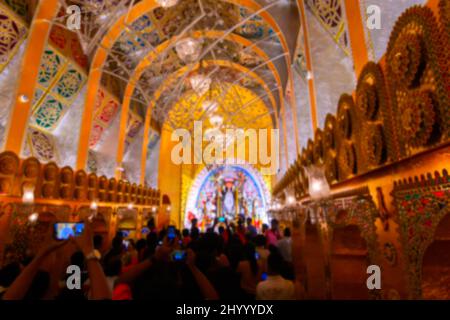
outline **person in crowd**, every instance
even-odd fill
[[[256,227],[252,224],[252,218],[250,217],[248,217],[246,221],[247,221],[247,234],[249,234],[251,239],[257,236],[257,231]]]
[[[191,221],[191,228],[190,233],[192,238],[194,233],[195,237],[196,236],[200,234],[200,229],[198,227],[198,222],[197,218],[193,218]]]
[[[256,287],[261,278],[261,274],[262,266],[260,265],[259,258],[256,253],[255,248],[253,244],[246,244],[243,248],[243,258],[239,263],[236,271],[241,275],[241,289],[245,292],[247,296],[250,300],[254,300],[256,293]]]
[[[3,295],[21,272],[21,268],[20,263],[16,262],[11,262],[3,267],[0,271],[0,299],[1,299]]]
[[[42,268],[57,251],[64,249],[68,242],[71,242],[83,253],[91,285],[91,299],[111,299],[112,293],[110,289],[98,257],[96,257],[93,241],[93,232],[89,221],[86,221],[84,230],[81,236],[65,241],[61,241],[57,242],[48,240],[48,244],[43,246],[42,248],[26,267],[22,271],[8,288],[1,299],[6,300],[18,300],[27,299],[34,300],[43,298],[49,289],[50,283],[50,274]]]
[[[272,246],[276,246],[277,242],[281,237],[279,231],[279,223],[277,219],[272,219],[271,224],[271,228],[266,231],[267,245],[268,247],[272,245]]]
[[[189,229],[185,228],[184,230],[183,228],[182,235],[182,243],[184,247],[188,247],[190,242],[191,242],[192,239],[191,238],[189,233]]]
[[[289,263],[292,263],[292,245],[291,232],[289,228],[285,228],[283,234],[283,238],[279,239],[276,245],[280,253],[285,261]]]
[[[217,221],[207,232],[201,233],[194,218],[191,230],[185,229],[181,232],[175,228],[175,237],[169,228],[158,230],[153,227],[144,240],[140,239],[136,243],[131,239],[124,240],[120,232],[115,235],[109,248],[105,248],[102,236],[93,234],[91,223],[86,223],[85,230],[81,235],[67,241],[51,242],[34,255],[30,249],[27,255],[28,259],[26,264],[17,263],[5,266],[0,271],[0,298],[7,300],[25,299],[32,300],[54,298],[61,300],[103,299],[124,300],[181,300],[216,300],[290,299],[294,297],[292,286],[295,279],[291,263],[290,238],[290,230],[285,228],[283,239],[278,238],[278,221],[272,220],[271,228],[264,231],[266,235],[258,233],[251,220],[240,216],[235,227],[232,223]],[[62,272],[69,264],[78,266],[81,271],[81,290],[68,290],[67,283],[70,276]],[[106,252],[100,261],[100,256],[104,248]],[[155,222],[148,221],[150,226]]]
[[[283,259],[280,253],[273,249],[268,258],[268,275],[267,280],[261,282],[257,285],[256,292],[256,300],[291,300],[295,299],[296,295],[295,285],[292,281],[284,279],[281,275],[282,270],[283,266]]]

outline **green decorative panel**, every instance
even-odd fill
[[[35,113],[33,117],[34,117],[35,124],[45,129],[53,129],[59,121],[63,113],[64,108],[63,104],[49,95],[39,107]]]
[[[38,84],[44,87],[44,88],[48,88],[52,83],[55,78],[63,65],[64,58],[53,50],[49,48],[45,50],[41,60],[41,65],[39,70],[38,79]]]
[[[84,79],[83,75],[74,68],[69,67],[63,74],[54,87],[53,92],[58,94],[61,97],[67,100],[72,100],[76,95],[79,91],[83,85]]]

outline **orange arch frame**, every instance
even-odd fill
[[[172,39],[168,40],[161,44],[153,51],[148,54],[138,65],[135,69],[129,83],[127,84],[122,105],[117,156],[117,163],[120,167],[123,158],[125,134],[129,107],[132,95],[136,86],[136,83],[146,68],[151,64],[158,54],[162,52],[172,44],[176,42],[177,37],[173,37]],[[225,33],[222,31],[214,30],[203,32],[198,31],[193,33],[193,37],[219,38]],[[277,70],[273,63],[269,61],[268,65],[278,85],[280,98],[280,103],[284,105],[283,94],[281,88],[281,81]],[[275,112],[277,112],[275,100],[272,94],[263,80],[253,72],[249,75],[256,80],[265,90],[268,94]],[[147,144],[145,140],[150,126],[150,117],[154,102],[157,98],[153,98],[147,111],[145,122],[143,148]],[[225,39],[247,46],[252,46],[252,42],[238,35],[230,34]],[[247,73],[248,69],[240,65],[230,61],[218,60],[216,64],[222,66],[231,66],[232,68]],[[252,50],[259,56],[266,60],[270,60],[263,50],[253,45]],[[143,149],[141,161],[145,161],[146,153],[146,149]],[[174,73],[187,69],[185,66]],[[142,162],[141,167],[145,167]],[[159,86],[163,87],[164,85]]]
[[[143,12],[147,12],[155,9],[160,6],[154,0],[144,0],[134,6],[125,14],[119,17],[119,18],[104,37],[95,53],[91,66],[87,86],[86,101],[81,124],[76,167],[78,169],[84,169],[86,163],[89,146],[89,141],[92,124],[92,115],[96,97],[102,74],[101,69],[107,57],[109,50],[120,35],[123,28],[137,19],[142,16]],[[259,14],[264,20],[270,24],[274,31],[280,34],[280,41],[286,56],[286,62],[291,86],[293,85],[291,71],[289,67],[291,60],[287,43],[275,20],[267,11],[263,11]],[[263,9],[259,4],[252,0],[224,0],[224,1],[249,8],[255,11]],[[295,112],[295,99],[292,99],[291,104],[294,116],[294,126],[297,128]],[[298,149],[297,135],[295,135]],[[285,137],[286,141],[286,131],[284,127]],[[285,128],[285,120],[283,125]]]

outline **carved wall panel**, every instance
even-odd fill
[[[448,81],[448,61],[444,52],[448,51],[449,47],[441,33],[436,19],[431,9],[424,7],[411,7],[398,20],[391,34],[386,56],[386,67],[387,81],[392,102],[394,131],[398,142],[400,157],[404,158],[447,140],[450,132],[450,117]]]

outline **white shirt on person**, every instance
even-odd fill
[[[292,242],[291,237],[285,237],[277,241],[277,247],[284,260],[288,262],[292,262]]]
[[[279,275],[274,276],[268,276],[267,280],[261,282],[257,285],[256,292],[256,300],[295,300],[295,287],[293,282],[285,279]]]

